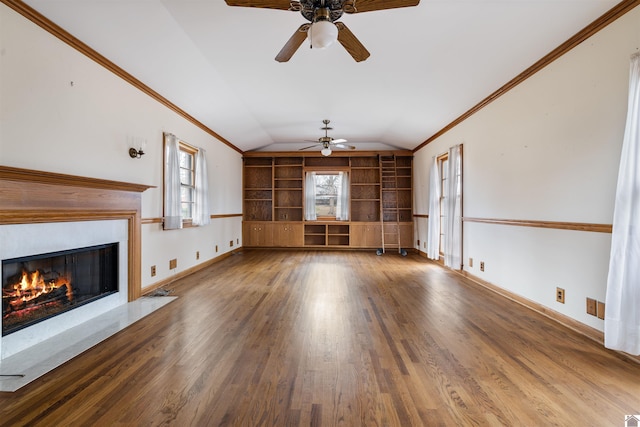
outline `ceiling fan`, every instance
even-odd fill
[[[344,143],[348,141],[345,139],[335,139],[328,136],[328,130],[332,130],[334,128],[329,127],[330,120],[324,118],[323,122],[324,126],[320,129],[325,131],[325,136],[318,138],[316,144],[301,149],[298,151],[306,150],[312,148],[317,147],[317,144],[321,144],[322,148],[320,153],[324,156],[329,156],[332,152],[331,148],[333,147],[353,150],[357,147],[350,145]]]
[[[279,62],[287,62],[293,55],[308,36],[310,40],[312,48],[326,48],[337,40],[357,62],[365,60],[371,55],[344,23],[336,21],[345,13],[357,13],[387,9],[417,6],[420,0],[225,0],[228,6],[237,6],[276,9],[300,12],[304,18],[310,22],[302,25],[298,28],[275,58]]]

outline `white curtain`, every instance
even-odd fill
[[[640,54],[636,54],[631,59],[627,117],[619,170],[613,221],[613,228],[606,296],[606,306],[604,328],[606,348],[620,350],[633,355],[640,355]]]
[[[195,154],[195,182],[194,186],[195,192],[192,223],[194,225],[205,225],[210,224],[209,193],[208,176],[206,157],[206,151],[200,147]]]
[[[446,221],[444,244],[444,262],[445,266],[455,269],[462,269],[462,260],[461,256],[462,248],[462,214],[461,210],[462,206],[462,145],[458,145],[450,148],[448,162],[448,174],[446,178],[447,191],[444,205]]]
[[[174,135],[165,132],[164,137],[165,152],[164,173],[164,209],[163,226],[165,230],[177,229],[182,228],[181,207],[180,175],[179,154],[179,141]]]
[[[316,197],[315,176],[315,172],[307,172],[305,180],[305,220],[317,220],[316,209]]]
[[[348,174],[343,172],[339,172],[341,183],[340,187],[338,189],[338,195],[336,215],[336,220],[349,221],[349,183]]]
[[[429,201],[427,245],[427,257],[430,259],[439,260],[440,228],[440,188],[441,182],[437,157],[434,155],[432,162],[430,174],[429,191]]]

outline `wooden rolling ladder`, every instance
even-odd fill
[[[385,253],[386,249],[395,249],[403,256],[407,256],[407,251],[401,247],[401,242],[399,208],[398,178],[396,156],[392,155],[390,156],[380,156],[379,160],[380,170],[381,193],[380,214],[382,238],[382,246],[377,252],[378,255]]]

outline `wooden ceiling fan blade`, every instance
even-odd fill
[[[293,55],[298,49],[307,37],[307,31],[310,25],[311,24],[302,24],[296,31],[287,42],[275,58],[276,61],[281,62],[287,62]]]
[[[345,2],[344,12],[349,13],[358,13],[365,12],[388,9],[408,7],[417,6],[421,0],[354,0],[352,6]]]
[[[346,26],[341,22],[336,22],[335,24],[339,30],[338,35],[338,40],[347,51],[353,58],[356,62],[360,62],[365,60],[371,55],[368,51],[364,46]]]
[[[303,148],[302,148],[297,151],[299,151],[308,150],[306,149],[314,148],[318,146],[317,143],[316,144]]]
[[[233,6],[263,8],[286,10],[289,10],[291,7],[291,0],[225,0],[228,6]]]
[[[351,145],[340,143],[334,145],[339,148],[355,150],[356,148],[356,147]]]

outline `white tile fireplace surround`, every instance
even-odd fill
[[[0,225],[0,260],[4,260],[103,244],[118,242],[118,291],[112,294],[4,336],[0,337],[0,366],[4,360],[19,352],[23,351],[120,306],[126,305],[128,301],[128,220],[109,220]]]

